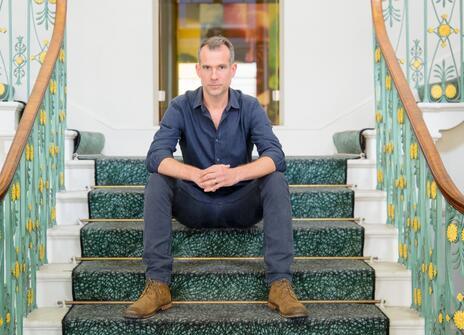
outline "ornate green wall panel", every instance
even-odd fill
[[[18,100],[27,101],[29,95],[40,67],[44,60],[48,47],[53,27],[55,16],[55,8],[56,0],[0,0],[0,100]],[[63,48],[61,58],[64,58],[64,50]],[[8,90],[12,86],[15,90]]]
[[[464,60],[463,39],[463,0],[383,0],[384,17],[389,35],[401,65],[411,86],[417,93],[420,100],[426,102],[464,102],[462,91],[464,82],[462,65]]]
[[[377,44],[374,51],[375,59],[377,151],[378,188],[387,192],[388,223],[395,225],[399,231],[399,261],[412,270],[412,281],[413,307],[422,313],[426,321],[426,334],[460,335],[464,330],[464,235],[463,214],[458,212],[447,203],[438,188],[412,130],[409,120]],[[440,0],[434,2],[442,8],[447,8],[452,1],[442,4]]]
[[[63,46],[43,100],[13,180],[5,197],[0,203],[0,239],[2,247],[0,251],[1,258],[0,271],[1,280],[0,287],[0,334],[22,334],[23,319],[36,305],[36,274],[38,267],[46,262],[46,229],[56,223],[56,192],[64,187],[64,133],[66,126],[66,78],[65,47]],[[39,69],[44,60],[53,26],[55,6],[55,0],[1,0],[0,5],[0,97],[5,84],[14,86],[16,95],[6,94],[9,100],[18,99],[27,101]]]

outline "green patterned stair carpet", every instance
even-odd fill
[[[310,188],[292,187],[290,190],[293,216],[297,218],[346,218],[353,217],[354,199],[354,193],[351,189],[345,188]],[[89,214],[91,218],[121,219],[132,218],[142,218],[143,214],[143,201],[144,193],[143,189],[111,188],[113,189],[98,189],[94,190],[89,193]]]
[[[174,300],[239,300],[265,300],[267,296],[267,287],[264,277],[265,271],[264,260],[175,260],[173,266],[171,290]],[[370,300],[374,298],[374,287],[375,277],[373,269],[363,261],[353,260],[295,260],[292,268],[295,291],[299,298],[305,300]],[[141,261],[83,261],[73,271],[73,291],[75,300],[117,300],[122,301],[135,300],[143,290],[145,282],[145,268]]]
[[[337,259],[298,259],[293,264],[293,281],[297,297],[306,300],[346,300],[341,304],[308,304],[310,317],[298,320],[286,320],[263,304],[174,304],[173,308],[145,320],[126,320],[121,315],[126,305],[77,305],[71,308],[63,321],[63,335],[100,335],[217,334],[284,335],[288,334],[317,335],[388,335],[389,320],[375,305],[351,304],[348,300],[373,300],[375,291],[375,272],[367,263],[359,260]],[[335,218],[353,218],[354,193],[351,189],[336,187],[291,187],[295,256],[315,256],[346,257],[363,255],[364,229],[356,223]],[[141,219],[143,214],[143,188],[100,188],[89,192],[89,212],[91,218],[107,220],[85,224],[81,231],[82,257],[140,257],[142,253],[143,223],[132,219]],[[267,300],[268,288],[265,282],[264,260],[213,260],[175,259],[173,269],[171,291],[175,301],[263,301]],[[139,260],[106,260],[82,261],[72,273],[74,300],[93,301],[125,301],[137,299],[144,286],[145,276],[143,263]],[[263,255],[263,223],[244,229],[190,229],[173,220],[172,254],[176,257],[250,257]],[[346,183],[347,156],[327,157],[288,157],[287,178],[290,184],[342,185]],[[143,159],[131,158],[99,157],[96,161],[96,185],[112,186],[143,185],[148,178]],[[310,221],[303,218],[330,218],[335,220],[325,221]],[[128,219],[128,221],[118,221],[112,219]]]
[[[174,257],[212,257],[241,256],[246,257],[263,255],[263,227],[262,223],[246,229],[192,229],[184,226],[174,220],[173,225],[173,232],[172,253]],[[364,228],[353,222],[309,222],[301,220],[293,220],[295,256],[362,256],[362,251],[364,235]],[[82,257],[142,257],[143,245],[143,222],[92,222],[82,228],[81,235]]]
[[[206,335],[210,334],[245,335],[294,335],[298,334],[323,335],[383,335],[388,334],[389,321],[382,312],[374,306],[368,305],[352,305],[348,304],[334,305],[320,304],[322,305],[307,305],[311,315],[305,320],[286,320],[263,305],[176,305],[172,308],[149,319],[137,321],[122,319],[122,312],[126,305],[74,306],[63,322],[63,326],[67,334],[80,335],[124,335],[128,334],[147,335]]]
[[[346,183],[347,160],[356,156],[342,155],[334,157],[327,156],[287,157],[287,170],[285,174],[288,180],[289,184],[342,184]],[[146,169],[144,158],[136,157],[99,157],[95,159],[95,173],[97,185],[145,185],[149,174]]]

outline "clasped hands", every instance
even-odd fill
[[[231,165],[217,164],[211,166],[208,168],[200,171],[196,176],[193,181],[201,188],[206,192],[215,192],[218,188],[224,187],[231,186],[239,182],[239,177],[236,168],[230,168]]]

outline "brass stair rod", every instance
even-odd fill
[[[292,220],[297,221],[301,221],[318,222],[316,221],[327,222],[337,221],[344,222],[360,222],[362,218],[356,217],[358,218],[292,218]],[[113,219],[103,218],[96,218],[92,219],[82,218],[83,219],[79,219],[79,221],[84,223],[97,222],[143,222],[143,218],[117,218]]]
[[[304,304],[379,304],[383,303],[383,300],[298,300]],[[177,305],[184,305],[207,304],[222,304],[226,305],[241,304],[267,304],[267,301],[173,301],[172,304]],[[65,302],[60,301],[57,305],[110,305],[131,304],[136,301],[63,301]]]
[[[345,256],[347,257],[339,256],[295,256],[294,259],[297,260],[365,260],[369,261],[378,260],[378,257],[364,256]],[[262,260],[265,258],[261,256],[257,257],[242,257],[238,256],[236,257],[174,257],[174,260],[181,261],[203,261],[236,260]],[[138,261],[142,260],[142,257],[75,257],[74,260],[79,261]]]
[[[353,184],[290,184],[289,187],[292,188],[353,188]],[[146,186],[142,185],[96,185],[89,188],[94,189],[142,189]]]

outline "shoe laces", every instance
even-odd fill
[[[296,300],[298,300],[290,283],[288,280],[283,280],[279,283],[283,290],[284,290],[292,297]]]
[[[147,281],[144,289],[142,293],[142,295],[149,294],[147,295],[152,295],[157,293],[160,294],[160,290],[159,286],[155,281],[151,279],[147,279]]]

